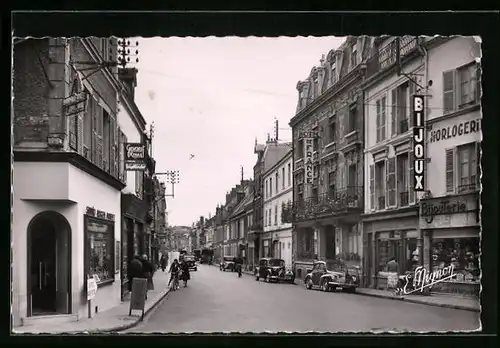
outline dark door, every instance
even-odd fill
[[[49,221],[44,219],[40,219],[31,231],[31,297],[31,306],[33,315],[56,312],[57,308],[56,299],[57,282],[56,261],[56,232],[53,224]]]

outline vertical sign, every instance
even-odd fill
[[[141,143],[124,143],[125,161],[125,171],[144,171],[146,168],[146,145]]]
[[[413,140],[414,162],[414,174],[413,185],[415,193],[424,191],[424,168],[425,164],[424,151],[424,97],[416,95],[413,98]]]
[[[306,134],[304,138],[304,162],[305,174],[304,181],[305,179],[305,184],[313,184],[313,138],[308,134]]]

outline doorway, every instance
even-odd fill
[[[28,316],[63,314],[71,314],[71,232],[69,224],[63,216],[55,212],[48,211],[39,214],[33,218],[28,227],[27,264]]]

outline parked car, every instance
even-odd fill
[[[280,259],[270,258],[262,258],[259,262],[259,266],[255,268],[255,273],[256,281],[259,281],[260,278],[263,278],[265,282],[283,282],[294,283],[295,276],[292,270],[286,269],[284,260]]]
[[[220,264],[220,271],[225,271],[227,270],[233,272],[235,271],[235,257],[233,256],[224,256],[222,261]]]
[[[197,265],[195,259],[195,257],[191,255],[186,255],[185,257],[184,255],[184,260],[187,264],[190,271],[197,271]]]
[[[307,289],[311,289],[318,287],[327,292],[340,288],[345,292],[354,293],[359,284],[359,270],[354,267],[348,267],[345,262],[338,260],[333,260],[331,261],[319,261],[315,262],[311,271],[305,276],[304,281]]]

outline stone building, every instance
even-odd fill
[[[294,202],[290,216],[294,226],[293,242],[294,250],[294,263],[298,278],[303,277],[315,259],[329,259],[340,258],[356,265],[361,265],[362,249],[362,241],[360,223],[360,215],[363,211],[363,94],[359,86],[363,80],[366,67],[366,61],[372,45],[370,38],[364,37],[348,37],[341,46],[328,52],[327,56],[322,58],[319,66],[313,67],[308,78],[297,84],[299,97],[296,114],[290,122],[293,132],[294,160]]]

